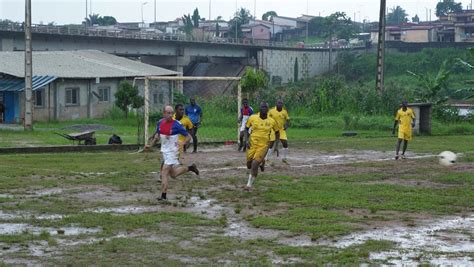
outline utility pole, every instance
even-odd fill
[[[211,21],[212,20],[211,13],[211,0],[209,0],[209,16],[208,20]]]
[[[87,31],[87,25],[88,11],[88,0],[86,0],[86,7],[85,22],[85,27]]]
[[[24,89],[25,97],[25,103],[24,126],[24,131],[33,131],[32,120],[32,85],[32,56],[31,23],[31,0],[25,0],[25,91]]]
[[[154,28],[156,28],[156,0],[154,0]]]
[[[376,85],[376,89],[379,94],[382,92],[384,85],[384,62],[385,40],[385,16],[386,4],[386,0],[381,0],[380,3],[379,25],[378,30],[379,33],[378,38],[377,61],[377,66]]]

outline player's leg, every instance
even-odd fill
[[[161,176],[161,197],[158,198],[159,201],[164,200],[168,199],[167,198],[166,193],[167,195],[168,183],[170,170],[172,166],[170,165],[164,164],[162,169]]]
[[[176,166],[170,169],[170,176],[175,178],[187,172],[193,172],[197,175],[199,175],[199,170],[198,170],[196,165],[194,164],[193,164],[189,166]]]
[[[282,161],[285,162],[287,161],[288,151],[288,144],[286,132],[285,130],[281,130],[279,133],[280,143],[281,141],[283,149],[282,154]]]
[[[271,156],[273,152],[273,148],[275,143],[275,141],[270,141],[268,146],[268,150],[266,155],[265,158],[266,161],[271,159]]]
[[[198,128],[195,126],[192,130],[193,146],[193,153],[196,153],[197,151],[198,142],[197,135]]]
[[[238,151],[240,151],[244,148],[245,144],[244,141],[245,131],[241,131],[243,130],[241,128],[239,135],[239,144]]]
[[[403,159],[407,158],[405,157],[405,153],[407,149],[408,144],[408,140],[403,140],[403,145],[402,156],[401,154],[402,159]]]
[[[267,152],[268,146],[264,145],[262,146],[253,146],[253,155],[250,168],[250,172],[248,182],[246,187],[249,191],[251,189],[256,178],[258,174],[258,170],[259,166],[263,171],[264,158]]]
[[[398,138],[396,146],[396,154],[395,159],[398,160],[399,158],[399,153],[401,144],[403,139],[399,138]]]

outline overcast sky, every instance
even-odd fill
[[[293,17],[308,13],[312,15],[326,16],[337,11],[343,11],[357,21],[367,20],[378,21],[379,0],[236,0],[156,0],[157,21],[167,21],[176,19],[186,13],[191,13],[197,7],[200,12],[201,17],[209,18],[209,3],[211,3],[211,16],[214,20],[219,15],[228,20],[236,10],[236,6],[249,9],[253,16],[256,2],[256,15],[260,18],[263,13],[270,10],[276,11],[279,15]],[[58,24],[81,23],[86,14],[86,1],[89,3],[89,12],[105,15],[113,16],[120,22],[136,22],[141,21],[141,12],[142,4],[146,2],[143,6],[143,17],[145,22],[154,22],[154,7],[155,0],[31,0],[33,9],[32,14],[33,23],[45,23],[54,22]],[[409,20],[417,13],[421,20],[425,20],[431,8],[431,18],[435,20],[435,8],[438,0],[387,0],[387,7],[391,8],[398,5],[405,9],[409,15]],[[15,21],[24,21],[24,0],[0,0],[0,19],[9,19]],[[464,8],[471,4],[472,0],[456,1],[462,3]]]

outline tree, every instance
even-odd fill
[[[268,11],[262,15],[262,20],[267,21],[272,21],[274,16],[278,16],[276,12],[274,11]]]
[[[420,20],[417,14],[413,17],[412,18],[412,22],[417,23],[419,23]]]
[[[325,18],[323,17],[315,17],[310,20],[308,26],[309,35],[312,36],[322,36],[325,32],[325,26],[326,28],[325,22]]]
[[[112,16],[106,16],[99,18],[99,25],[104,26],[113,25],[117,24],[117,20]]]
[[[397,7],[391,8],[391,9],[387,16],[386,22],[388,23],[386,24],[396,24],[396,25],[407,22],[408,21],[407,16],[408,18],[408,15],[404,9],[399,6],[395,6]]]
[[[455,3],[454,0],[444,0],[442,1],[437,3],[436,8],[436,16],[441,17],[441,16],[445,16],[450,12],[458,12],[462,11],[462,3]]]
[[[88,18],[86,18],[86,24],[90,26],[97,25],[99,25],[99,18],[100,18],[99,14],[90,14]]]
[[[200,17],[199,13],[198,8],[195,8],[195,9],[191,18],[193,23],[194,28],[198,28],[199,26]]]
[[[423,74],[417,74],[407,70],[407,72],[415,77],[418,81],[421,86],[421,90],[416,92],[419,99],[424,102],[429,102],[433,103],[437,105],[444,103],[448,100],[448,96],[442,96],[440,93],[442,90],[447,88],[448,82],[451,72],[447,67],[447,59],[442,64],[436,75],[434,76],[429,73]]]
[[[336,37],[339,39],[350,39],[356,32],[357,34],[357,29],[348,16],[343,12],[336,12],[327,17],[324,18],[323,29],[324,35],[332,39],[332,37]]]
[[[184,25],[181,29],[185,32],[186,35],[191,35],[194,27],[193,24],[190,14],[186,15],[183,15],[182,20]]]
[[[102,17],[98,14],[92,14],[87,18],[85,20],[86,25],[92,26],[95,25],[104,26],[113,25],[117,24],[117,20],[112,16],[106,16]]]
[[[237,33],[237,38],[241,38],[243,36],[241,28],[242,25],[249,23],[250,19],[253,17],[249,14],[251,14],[249,10],[244,8],[242,8],[234,14],[234,18],[229,21],[230,26],[229,29],[229,36],[234,37],[236,36],[236,31]]]
[[[144,104],[144,99],[139,94],[138,87],[134,86],[127,81],[123,81],[119,83],[119,87],[115,95],[116,100],[115,101],[115,105],[119,108],[124,111],[126,119],[128,116],[128,112],[130,108],[134,108],[134,109],[142,107]]]
[[[240,82],[242,90],[242,92],[252,95],[256,93],[260,90],[267,87],[269,82],[269,80],[265,72],[259,69],[251,68],[252,67],[247,67],[243,76]]]

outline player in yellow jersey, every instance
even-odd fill
[[[181,123],[188,133],[192,133],[191,132],[194,126],[189,117],[184,114],[185,112],[183,104],[176,104],[175,107],[175,114],[173,115],[173,119],[175,119]],[[179,142],[183,142],[186,138],[185,136],[181,135],[179,135],[178,140]],[[179,152],[181,156],[183,152],[183,147],[180,147],[180,151]]]
[[[405,154],[408,144],[408,141],[412,141],[412,129],[415,125],[416,120],[414,111],[407,106],[407,101],[403,100],[402,103],[402,107],[397,111],[392,132],[392,134],[395,134],[395,129],[398,123],[399,124],[398,137],[396,148],[396,154],[395,159],[398,160],[399,158],[399,152],[402,141],[404,142],[403,149],[401,156],[402,159],[406,159]]]
[[[247,168],[251,170],[249,175],[248,182],[246,186],[246,190],[251,190],[253,183],[257,176],[259,166],[263,169],[264,159],[267,152],[270,139],[271,132],[277,130],[277,125],[275,121],[268,116],[268,103],[262,102],[260,105],[260,112],[251,116],[248,120],[246,124],[247,131],[246,132],[247,136],[246,140],[251,140],[247,144],[247,152],[246,154]],[[248,137],[249,133],[248,128],[251,128],[251,133]]]
[[[273,152],[273,147],[275,144],[278,145],[278,141],[281,141],[283,148],[282,161],[286,163],[287,161],[288,150],[288,146],[286,130],[289,126],[289,122],[290,118],[287,111],[283,106],[283,102],[281,99],[277,101],[276,106],[270,110],[268,114],[270,118],[273,118],[276,122],[279,129],[272,134],[270,140],[269,149],[266,158],[266,160],[270,159]]]

